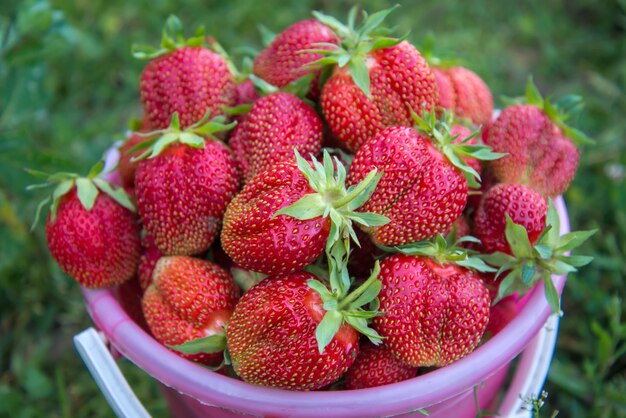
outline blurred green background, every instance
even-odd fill
[[[132,42],[157,44],[165,17],[175,12],[191,29],[200,23],[230,51],[241,46],[261,47],[257,23],[277,32],[317,9],[344,18],[352,3],[341,1],[258,2],[238,1],[144,0],[38,0],[18,2],[11,0],[0,5],[0,416],[23,417],[104,417],[112,414],[73,347],[72,336],[91,325],[76,284],[59,270],[47,252],[42,223],[31,233],[29,229],[40,194],[24,191],[35,180],[24,172],[25,166],[46,171],[85,171],[124,133],[131,115],[141,116],[137,82],[144,63],[132,59],[130,49]],[[430,31],[436,35],[438,50],[456,53],[468,67],[480,74],[491,88],[499,106],[501,95],[514,96],[522,94],[527,75],[532,73],[542,93],[557,96],[573,93],[585,96],[587,106],[583,115],[573,123],[598,141],[583,151],[579,172],[566,197],[573,226],[577,229],[599,228],[599,232],[579,252],[596,256],[594,263],[569,278],[563,298],[564,313],[556,354],[546,387],[549,394],[542,417],[558,409],[564,417],[626,417],[626,330],[622,298],[626,293],[626,186],[624,182],[626,158],[626,1],[560,0],[498,1],[424,1],[406,2],[388,18],[401,34],[411,30],[410,39],[419,43]],[[119,362],[141,400],[155,416],[167,416],[167,409],[154,382],[126,361]],[[388,7],[395,2],[367,1],[362,3],[369,12]]]

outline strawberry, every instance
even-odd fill
[[[531,245],[534,244],[545,227],[545,219],[548,207],[547,201],[540,194],[525,186],[516,184],[499,183],[493,187],[484,195],[480,205],[474,216],[475,227],[474,234],[481,241],[484,251],[488,253],[500,251],[511,255],[511,250],[505,236],[505,229],[508,217],[515,223],[524,227]]]
[[[377,281],[374,273],[362,287],[341,300],[312,274],[301,271],[282,276],[270,276],[246,292],[236,306],[226,331],[227,340],[233,365],[237,374],[247,382],[293,390],[313,390],[321,388],[335,381],[350,367],[358,353],[359,340],[357,331],[368,332],[362,325],[366,313],[357,307],[368,303],[377,295],[365,290]],[[327,310],[331,298],[336,309]],[[381,343],[376,334],[369,333],[376,342]]]
[[[101,161],[91,169],[87,177],[80,177],[74,174],[64,173],[50,175],[30,170],[32,174],[46,178],[46,183],[30,187],[46,187],[58,183],[52,195],[40,203],[34,225],[38,220],[40,211],[46,203],[51,203],[51,209],[46,222],[46,238],[51,255],[63,270],[81,285],[91,288],[102,288],[116,285],[132,278],[136,271],[140,249],[139,223],[132,203],[122,189],[113,189],[111,185],[98,176],[105,165]]]
[[[366,341],[361,344],[358,356],[344,376],[345,379],[346,389],[358,389],[381,386],[406,380],[416,376],[417,372],[417,368],[405,364],[400,361],[383,345],[377,346],[368,341]]]
[[[325,152],[323,165],[314,159],[312,164],[303,159],[296,151],[296,161],[285,161],[274,165],[254,177],[232,201],[228,206],[224,218],[221,242],[225,251],[241,268],[269,275],[278,275],[291,273],[310,264],[342,236],[355,233],[349,231],[352,222],[370,225],[380,224],[387,220],[374,214],[358,213],[354,211],[371,193],[378,179],[375,171],[368,174],[361,184],[349,192],[345,185],[345,167],[335,159],[334,164],[329,154]]]
[[[307,65],[323,57],[321,54],[307,51],[319,46],[319,44],[338,44],[337,35],[327,26],[314,19],[309,19],[295,23],[276,36],[273,40],[254,60],[253,69],[254,74],[269,83],[277,87],[284,87],[296,80],[315,71]]]
[[[520,308],[517,303],[517,299],[516,295],[511,295],[502,299],[490,308],[489,320],[484,335],[487,336],[492,337],[496,335],[514,319]]]
[[[459,157],[476,156],[482,158],[498,158],[487,147],[453,144],[449,128],[444,123],[437,128],[433,113],[428,113],[427,120],[417,118],[423,131],[430,134],[422,134],[409,127],[390,127],[380,132],[362,145],[351,164],[347,182],[351,185],[358,182],[374,167],[383,173],[376,190],[371,197],[359,210],[381,214],[392,220],[386,225],[365,229],[376,243],[389,246],[401,245],[430,238],[447,231],[463,211],[468,197],[468,183],[464,174],[479,175]]]
[[[141,287],[138,278],[135,276],[116,287],[116,297],[120,305],[132,320],[143,329],[147,332],[150,332],[142,310],[141,303],[144,291]]]
[[[217,349],[212,353],[188,353],[189,349],[177,350],[178,347],[191,340],[199,338],[211,340],[223,350],[224,344],[224,327],[231,315],[240,292],[229,273],[215,264],[208,261],[186,256],[167,256],[160,259],[156,264],[153,283],[148,287],[143,297],[142,306],[145,318],[153,334],[156,339],[184,357],[197,362],[213,365],[219,364],[222,358],[221,350]]]
[[[159,251],[166,255],[194,255],[207,250],[218,234],[222,218],[227,205],[239,189],[239,177],[235,161],[230,151],[222,142],[209,138],[216,132],[231,128],[233,125],[223,125],[224,117],[218,117],[206,123],[208,115],[196,124],[190,126],[185,131],[181,131],[176,113],[169,129],[155,132],[155,139],[147,142],[152,148],[144,153],[141,157],[150,157],[140,162],[136,172],[135,185],[139,213],[147,233],[152,236]]]
[[[154,242],[153,238],[147,234],[144,234],[141,241],[142,249],[139,260],[137,272],[139,284],[142,291],[145,291],[152,282],[153,271],[158,261],[163,255],[158,249]]]
[[[160,50],[149,47],[133,46],[133,54],[138,59],[151,59],[142,72],[140,84],[140,95],[151,125],[157,129],[167,128],[174,112],[178,112],[181,125],[184,128],[197,122],[209,111],[212,116],[223,115],[223,108],[234,106],[236,98],[236,89],[235,82],[225,59],[218,54],[202,46],[205,37],[201,34],[184,41],[181,22],[174,16],[170,16],[165,26]]]
[[[141,134],[148,132],[148,128],[144,129],[143,128],[138,132],[132,132],[127,138],[119,149],[120,157],[119,155],[118,170],[124,186],[132,188],[134,187],[134,180],[137,167],[139,163],[136,158],[140,156],[142,152],[141,150],[135,150],[136,146],[150,139]]]
[[[479,275],[462,265],[491,270],[472,257],[460,257],[458,248],[452,257],[446,254],[444,238],[440,238],[432,244],[426,243],[403,249],[407,254],[394,254],[383,260],[380,265],[382,286],[379,296],[381,311],[386,313],[373,319],[372,327],[379,332],[391,352],[401,361],[414,367],[429,366],[445,366],[468,354],[477,346],[487,326],[490,302],[489,293]]]
[[[229,142],[231,148],[243,174],[243,181],[247,182],[260,172],[269,168],[278,162],[294,158],[294,148],[304,155],[316,155],[320,150],[322,143],[323,126],[322,122],[313,109],[299,98],[289,93],[277,92],[264,97],[258,100],[253,104],[244,121],[237,126]]]
[[[253,81],[249,79],[247,79],[240,82],[236,84],[236,97],[234,105],[237,106],[249,104],[253,103],[260,98],[259,94],[256,90]]]
[[[565,191],[574,177],[579,161],[579,152],[572,140],[581,145],[592,141],[582,133],[564,124],[569,115],[541,96],[530,79],[526,90],[527,104],[516,104],[505,108],[491,125],[484,139],[486,144],[492,147],[495,151],[507,153],[506,157],[492,163],[491,166],[497,179],[502,182],[523,184],[546,196],[557,196]],[[580,105],[580,100],[574,100],[575,104]]]
[[[394,9],[390,9],[367,16],[359,28],[354,29],[354,13],[351,14],[351,23],[347,26],[342,24],[335,19],[320,13],[314,13],[318,20],[334,29],[341,38],[340,44],[327,50],[316,50],[326,56],[319,60],[319,64],[335,64],[330,77],[323,86],[321,97],[321,103],[324,116],[332,132],[343,145],[351,151],[355,151],[368,139],[386,127],[403,125],[408,126],[412,125],[410,109],[420,112],[433,109],[438,99],[438,93],[433,72],[417,49],[407,41],[396,39],[374,36],[375,31],[386,15]]]
[[[448,68],[442,67],[433,67],[436,82],[439,89],[439,100],[438,105],[443,108],[453,111],[456,116],[468,119],[475,125],[486,125],[490,122],[493,112],[493,99],[491,91],[482,79],[474,72],[466,68],[458,66]]]
[[[517,224],[513,221],[512,217],[505,213],[506,223],[504,234],[510,251],[506,253],[501,251],[480,255],[487,264],[498,268],[496,278],[498,289],[494,304],[508,296],[516,293],[521,297],[531,289],[539,282],[543,281],[546,298],[553,312],[560,314],[560,297],[552,279],[552,275],[564,276],[591,262],[592,257],[576,255],[571,255],[570,251],[576,248],[594,234],[597,230],[570,232],[564,235],[560,235],[560,219],[554,206],[550,200],[545,218],[545,226],[538,238],[532,240],[532,233],[535,223],[531,217],[519,216],[524,225]],[[529,234],[526,225],[531,225]],[[530,217],[532,222],[527,222]]]

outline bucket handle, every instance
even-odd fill
[[[103,333],[97,331],[91,326],[73,337],[74,344],[79,354],[114,413],[119,417],[128,417],[149,418],[150,416],[131,388],[106,345],[106,338]]]

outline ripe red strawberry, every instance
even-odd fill
[[[227,205],[239,189],[239,177],[234,159],[229,149],[220,141],[207,139],[213,132],[231,127],[218,123],[218,117],[205,125],[206,118],[181,132],[175,115],[170,130],[162,132],[162,136],[152,144],[152,152],[149,158],[142,161],[137,169],[135,181],[135,191],[137,198],[139,213],[147,233],[152,236],[159,251],[167,255],[195,255],[207,250],[218,234],[222,218]]]
[[[579,152],[572,140],[579,144],[592,142],[586,135],[564,124],[569,114],[551,104],[548,99],[544,100],[530,79],[527,88],[527,104],[517,104],[505,108],[491,125],[484,139],[495,151],[509,153],[503,158],[490,164],[500,182],[524,184],[545,196],[557,196],[565,191],[574,177],[579,161]]]
[[[406,41],[391,47],[374,50],[364,58],[367,68],[370,95],[363,91],[348,68],[336,67],[332,75],[323,87],[321,98],[323,113],[332,132],[349,150],[356,151],[364,142],[388,126],[410,126],[414,123],[411,118],[410,109],[419,112],[432,109],[436,103],[438,95],[433,73],[417,49]]]
[[[523,185],[501,183],[492,187],[484,196],[474,216],[474,235],[481,240],[482,246],[486,253],[492,253],[498,251],[511,254],[511,249],[507,241],[505,230],[507,223],[507,215],[515,223],[524,227],[527,233],[530,243],[534,244],[544,229],[548,207],[546,200],[538,193]]]
[[[294,148],[304,155],[316,155],[322,147],[323,124],[316,112],[308,105],[296,96],[289,93],[277,92],[264,97],[256,101],[248,113],[244,121],[237,126],[229,142],[237,162],[243,173],[243,181],[248,182],[257,174],[271,167],[278,162],[294,158]]]
[[[254,74],[276,87],[283,87],[298,79],[315,71],[307,65],[323,57],[320,53],[304,51],[320,48],[315,44],[326,43],[334,44],[338,42],[337,35],[327,26],[314,19],[309,19],[295,23],[276,36],[269,46],[262,50],[255,59],[253,69]]]
[[[483,80],[474,72],[466,68],[457,66],[449,68],[437,67],[433,67],[440,97],[438,105],[446,109],[450,109],[457,116],[461,118],[467,118],[476,125],[486,125],[490,122],[493,112],[493,98],[490,90]]]
[[[417,368],[405,364],[400,361],[383,345],[377,346],[368,341],[361,344],[358,356],[355,361],[345,374],[345,379],[346,389],[358,389],[381,386],[406,380],[416,376]]]
[[[142,246],[141,255],[139,261],[137,273],[141,290],[145,291],[152,282],[153,272],[157,262],[163,255],[158,249],[151,236],[145,233],[141,241]]]
[[[316,337],[316,330],[325,315],[322,299],[316,290],[308,286],[308,281],[317,278],[308,272],[296,272],[285,276],[275,276],[267,278],[246,292],[236,306],[226,331],[227,341],[235,372],[246,381],[251,383],[293,390],[314,390],[323,387],[339,378],[353,362],[358,352],[358,333],[349,325],[344,322],[321,354]]]
[[[447,231],[462,212],[468,199],[468,181],[475,187],[480,175],[463,160],[467,158],[493,159],[500,157],[484,145],[469,145],[462,139],[453,137],[450,128],[445,122],[447,114],[442,121],[437,121],[434,112],[426,112],[424,120],[412,113],[420,133],[410,127],[390,127],[380,132],[362,145],[351,163],[347,182],[351,185],[361,180],[365,174],[375,168],[383,173],[376,190],[360,210],[381,214],[389,218],[391,222],[381,226],[365,228],[375,242],[389,246],[402,245],[430,238]]]
[[[325,220],[320,217],[301,221],[285,215],[273,216],[278,210],[297,201],[306,194],[314,192],[294,160],[276,164],[252,179],[232,201],[225,212],[221,240],[222,246],[227,254],[239,265],[245,269],[268,274],[284,274],[298,270],[313,262],[324,250],[330,229],[330,220]]]
[[[390,127],[377,134],[360,148],[351,164],[348,176],[348,184],[357,184],[371,169],[376,168],[383,174],[375,191],[370,198],[360,209],[381,214],[390,218],[391,222],[383,226],[366,229],[375,242],[389,246],[400,245],[427,239],[447,230],[460,215],[466,203],[468,190],[467,182],[461,170],[455,167],[432,145],[427,137],[408,127]]]
[[[560,295],[552,279],[552,275],[564,276],[591,262],[593,257],[577,255],[569,255],[570,251],[576,248],[594,234],[597,230],[585,231],[574,231],[561,236],[560,219],[551,199],[548,203],[548,208],[545,217],[545,226],[538,238],[533,237],[533,232],[536,216],[526,216],[530,205],[522,199],[522,203],[512,205],[514,214],[519,213],[524,225],[515,223],[509,215],[505,213],[506,221],[504,232],[508,247],[508,253],[499,251],[489,254],[482,254],[480,258],[490,265],[499,269],[496,275],[497,289],[496,303],[509,295],[517,293],[522,296],[539,282],[543,281],[546,298],[553,312],[560,313]],[[486,195],[485,202],[489,202]],[[492,190],[497,190],[495,186]]]
[[[215,264],[208,261],[185,256],[168,256],[160,259],[155,267],[153,283],[147,289],[143,297],[142,304],[144,314],[149,327],[156,339],[184,357],[197,362],[214,365],[219,364],[222,359],[222,352],[187,354],[171,347],[181,345],[193,339],[211,337],[224,342],[224,326],[228,322],[240,292],[229,273]]]
[[[496,335],[514,319],[520,308],[517,303],[517,295],[511,295],[505,298],[504,298],[490,308],[489,322],[488,323],[485,332],[485,336],[489,336],[492,337]]]
[[[40,209],[47,203],[51,203],[51,209],[46,222],[46,238],[51,255],[63,270],[80,284],[92,288],[102,288],[116,285],[132,278],[136,271],[140,249],[139,222],[133,205],[122,189],[113,189],[111,185],[98,176],[104,167],[102,162],[93,167],[87,177],[64,173],[50,176],[44,173],[33,171],[31,173],[47,179],[45,184],[33,186],[31,188],[49,186],[58,183],[52,195],[39,206],[34,225],[38,222]]]
[[[200,120],[209,110],[212,117],[223,115],[222,108],[234,106],[236,97],[235,82],[225,59],[218,54],[202,46],[204,36],[200,35],[183,42],[182,26],[175,16],[170,16],[164,28],[161,48],[154,52],[154,48],[133,47],[135,57],[151,60],[144,69],[141,75],[140,88],[141,99],[152,126],[158,129],[166,128],[175,112],[179,113],[180,121],[183,128],[191,125]]]
[[[236,84],[236,97],[234,105],[237,106],[253,103],[261,97],[255,88],[253,81],[249,79],[243,81]]]
[[[429,257],[396,254],[382,260],[380,276],[382,287],[379,295],[380,309],[385,315],[374,318],[372,326],[383,336],[386,346],[400,361],[416,367],[427,366],[444,366],[453,362],[471,352],[478,344],[485,330],[488,320],[490,302],[489,293],[480,277],[472,271],[454,264],[444,263],[440,264],[434,259]]]
[[[289,274],[310,264],[345,233],[353,234],[350,226],[353,222],[365,225],[378,225],[387,220],[374,214],[362,214],[354,211],[371,193],[378,178],[375,171],[369,173],[359,186],[348,192],[345,185],[345,169],[338,160],[332,161],[329,154],[325,152],[323,165],[314,159],[312,164],[303,159],[296,151],[296,161],[285,161],[274,165],[254,177],[232,201],[228,206],[224,218],[221,240],[223,249],[241,268],[269,275]]]

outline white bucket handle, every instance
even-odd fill
[[[150,418],[150,415],[136,396],[119,368],[110,351],[105,344],[106,338],[103,334],[91,327],[74,336],[73,341],[77,350],[114,413],[119,417]]]

